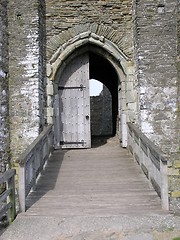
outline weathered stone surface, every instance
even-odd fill
[[[150,139],[149,130],[152,129],[153,133],[158,136],[159,134],[163,136],[160,140],[158,137],[155,141],[165,152],[176,152],[178,148],[178,144],[176,140],[178,138],[177,125],[177,105],[178,91],[177,84],[178,82],[175,53],[177,39],[176,24],[176,15],[175,11],[177,1],[169,1],[165,6],[164,12],[160,13],[158,10],[158,5],[157,1],[148,1],[144,4],[141,3],[144,1],[138,1],[136,8],[136,20],[135,24],[136,38],[136,50],[137,74],[140,87],[139,98],[141,110],[146,110],[146,117],[145,122],[149,124],[149,127],[141,127]],[[144,112],[140,111],[139,114],[143,126],[144,122]]]
[[[11,0],[8,4],[8,19],[9,27],[8,25],[9,35],[9,100],[10,120],[11,150],[12,159],[16,160],[18,156],[38,135],[42,129],[45,122],[44,118],[45,80],[45,33],[43,27],[45,26],[44,19],[44,10],[45,4],[43,0],[32,0],[25,2],[20,0],[16,1]]]
[[[100,1],[66,1],[64,0],[60,2],[57,0],[51,1],[46,1],[46,13],[47,41],[52,43],[47,47],[47,51],[51,45],[56,49],[68,40],[73,37],[80,33],[88,31],[92,31],[100,36],[105,36],[106,38],[127,49],[127,54],[132,57],[133,52],[132,47],[133,42],[132,39],[132,0],[114,1],[103,1],[103,5]],[[61,41],[56,41],[57,38]],[[122,45],[126,45],[126,47]]]
[[[0,2],[0,172],[1,172],[5,171],[9,158],[9,128],[8,109],[8,80],[7,76],[8,72],[8,45],[7,24],[7,1],[3,0],[1,1]]]
[[[180,198],[180,191],[173,191],[175,192],[171,192],[171,197],[176,198]]]
[[[176,160],[175,160],[173,164],[174,164],[174,168],[180,168],[180,161]]]
[[[178,176],[180,172],[179,171],[178,169],[170,168],[168,170],[168,174],[174,176]]]
[[[135,20],[135,24],[134,28],[135,32],[135,50],[136,72],[138,81],[139,101],[139,125],[144,133],[167,154],[169,154],[172,162],[173,160],[173,154],[179,152],[180,125],[179,102],[179,88],[180,82],[179,73],[180,69],[177,61],[179,54],[179,49],[177,54],[176,48],[180,38],[179,32],[179,4],[175,0],[163,2],[160,6],[157,1],[152,0],[142,1],[136,1],[134,6]],[[175,162],[168,171],[169,175],[170,189],[170,196],[175,196],[176,195],[173,190],[177,189],[176,183],[172,184],[174,177],[179,176],[178,162]],[[174,205],[173,209],[178,208],[178,198],[177,201],[173,199],[171,206]]]

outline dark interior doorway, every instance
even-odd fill
[[[109,106],[109,108],[111,104],[111,108],[112,114],[111,113],[112,123],[112,129],[111,134],[106,134],[105,132],[100,135],[101,134],[95,134],[93,130],[91,136],[91,138],[92,142],[98,138],[103,140],[113,136],[116,135],[117,128],[118,108],[118,78],[117,74],[115,70],[109,61],[103,57],[93,52],[90,52],[89,55],[90,78],[91,79],[95,79],[101,82],[110,91],[105,92],[109,92],[111,97],[108,98],[111,102]]]

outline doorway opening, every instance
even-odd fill
[[[100,96],[90,97],[91,121],[91,136],[92,146],[98,145],[106,143],[108,138],[115,136],[117,132],[118,106],[118,77],[116,72],[108,60],[101,56],[95,53],[90,52],[89,56],[90,74],[90,78],[96,79],[103,84],[102,90],[99,95]]]
[[[91,133],[91,139],[92,147],[106,143],[108,138],[113,136],[113,126],[112,107],[112,96],[108,88],[103,84],[96,80],[97,81],[92,83],[91,84],[92,80],[90,80],[90,113]]]
[[[54,107],[55,111],[55,148],[91,148],[91,143],[94,137],[107,138],[115,136],[119,127],[118,104],[118,87],[120,83],[116,70],[106,57],[89,49],[87,49],[78,55],[77,51],[72,55],[67,58],[64,68],[60,68],[56,76],[57,78],[57,91],[56,91]],[[95,79],[102,83],[103,88],[99,96],[100,108],[96,109],[98,103],[94,99],[90,102],[89,84],[91,80],[89,79]],[[99,128],[99,132],[95,129]],[[96,123],[98,126],[95,127]]]

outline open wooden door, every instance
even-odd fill
[[[88,54],[84,54],[79,56],[74,59],[67,65],[62,74],[59,80],[58,94],[55,97],[55,147],[58,148],[60,147],[65,148],[91,148],[90,118],[90,108],[89,85],[89,58]]]

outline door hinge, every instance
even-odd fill
[[[60,145],[63,145],[70,144],[68,145],[73,144],[80,144],[84,145],[86,142],[83,140],[81,141],[77,142],[79,141],[75,142],[76,141],[72,142],[74,141],[67,142],[69,141],[60,141]]]
[[[80,86],[66,86],[68,87],[60,86],[59,85],[58,90],[71,89],[80,89],[82,92],[85,87],[86,89],[85,85],[84,87],[82,83]]]

